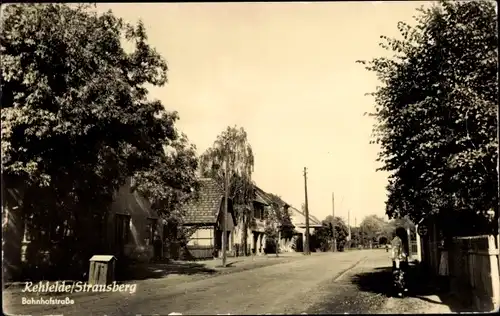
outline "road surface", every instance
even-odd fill
[[[82,314],[103,315],[121,315],[156,314],[165,315],[170,313],[195,314],[293,314],[305,313],[309,314],[356,313],[434,313],[451,312],[445,305],[432,299],[414,297],[401,299],[387,297],[390,280],[387,268],[390,264],[386,251],[376,249],[339,253],[321,253],[310,256],[298,256],[293,260],[269,266],[238,272],[202,278],[196,278],[188,282],[177,283],[161,279],[138,281],[136,293],[83,294],[70,296],[74,301],[74,305],[21,305],[21,299],[25,294],[10,294],[4,297],[4,311],[8,314],[53,315],[57,314],[72,315]]]

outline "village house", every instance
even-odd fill
[[[156,212],[151,209],[149,201],[141,196],[138,192],[133,190],[133,180],[129,179],[124,186],[121,187],[115,195],[108,218],[106,234],[107,249],[112,249],[112,254],[134,260],[143,262],[147,262],[156,256],[162,256],[162,253],[155,253],[153,243],[156,234],[162,239],[164,228],[167,224],[160,218]]]
[[[151,210],[149,202],[138,193],[132,190],[132,178],[116,192],[105,226],[105,243],[110,254],[139,261],[148,261],[155,256],[153,242],[155,234],[162,235],[164,223],[155,212]],[[50,238],[51,232],[39,231],[34,232],[30,227],[29,219],[23,220],[19,211],[22,206],[22,193],[15,190],[5,190],[4,199],[2,206],[3,219],[2,228],[4,236],[2,245],[5,253],[4,273],[11,275],[18,274],[23,263],[27,262],[27,248],[37,238]],[[41,255],[49,257],[51,253],[44,251]],[[71,236],[72,231],[68,229],[65,236]],[[62,227],[52,227],[56,231]]]
[[[147,261],[155,256],[152,243],[155,233],[162,235],[162,240],[166,240],[166,233],[174,231],[175,227],[169,227],[149,208],[149,203],[136,192],[131,191],[130,181],[118,191],[112,206],[107,226],[114,229],[108,229],[108,244],[116,253],[140,261]],[[224,188],[212,178],[201,178],[199,196],[182,206],[181,211],[184,215],[183,224],[188,230],[189,240],[183,258],[187,259],[220,257],[222,246],[222,216],[224,208]],[[226,223],[227,244],[226,249],[229,256],[262,255],[266,254],[266,225],[272,202],[270,195],[255,185],[255,197],[250,206],[234,206],[232,200],[228,199],[228,219]],[[295,227],[296,235],[292,240],[280,239],[280,248],[284,251],[303,251],[303,244],[305,240],[305,214],[283,201],[283,207],[288,210],[292,223]],[[247,254],[243,253],[243,231],[245,227],[242,217],[237,218],[237,209],[241,212],[243,207],[248,208],[247,212],[252,216],[252,224],[247,227],[246,239],[247,247]],[[177,259],[178,253],[164,245],[163,257],[173,257]],[[321,222],[310,214],[310,229],[321,227]],[[295,247],[290,246],[295,243]]]
[[[262,255],[268,252],[275,252],[266,250],[266,244],[267,236],[265,232],[269,213],[272,206],[272,199],[269,194],[257,186],[255,186],[256,193],[256,197],[253,203],[253,215],[255,219],[253,227],[248,228],[247,236],[252,236],[249,241],[247,249],[251,249],[256,255]],[[306,224],[305,223],[305,214],[282,200],[281,201],[281,206],[283,210],[289,213],[291,222],[295,232],[294,236],[290,240],[282,236],[279,241],[279,248],[281,252],[302,252],[305,239]],[[312,215],[309,215],[309,219],[310,233],[313,234],[313,229],[322,227],[322,222]],[[241,237],[243,225],[238,225],[236,232],[237,237]],[[237,244],[241,238],[237,238]]]
[[[222,186],[212,179],[208,178],[202,178],[201,183],[199,198],[191,201],[183,206],[182,210],[185,215],[184,226],[192,228],[187,247],[189,253],[187,257],[202,259],[221,256],[221,216],[224,206],[224,192]],[[255,185],[255,197],[251,205],[234,205],[228,200],[229,216],[227,231],[228,237],[227,251],[228,256],[247,256],[252,254],[259,255],[265,255],[267,243],[266,228],[273,201],[267,192]],[[292,239],[280,238],[280,250],[285,251],[301,251],[305,232],[305,218],[303,213],[283,202],[281,207],[291,212],[291,219],[296,228],[296,237]],[[242,216],[237,217],[236,214],[244,214],[248,214],[252,217],[251,224],[246,227],[246,235]],[[314,216],[310,216],[310,227],[322,225]],[[299,247],[291,247],[293,243],[298,243]],[[244,253],[244,243],[248,252]]]
[[[270,215],[272,204],[272,200],[268,194],[257,186],[254,186],[255,190],[255,198],[249,211],[253,218],[252,224],[247,229],[247,247],[248,251],[256,255],[262,255],[266,253],[267,242],[266,225],[268,225],[269,213]],[[241,224],[240,229],[236,232],[240,242],[241,243],[243,232],[243,224]],[[249,255],[250,253],[245,254],[241,252],[241,255]]]
[[[283,237],[280,241],[280,249],[284,252],[302,252],[305,241],[306,223],[306,217],[304,212],[300,211],[294,207],[290,206],[289,205],[288,210],[290,217],[291,221],[294,227],[295,233],[294,238],[286,240]],[[322,223],[317,218],[310,214],[309,215],[309,220],[310,234],[313,234],[313,229],[322,227]]]
[[[198,198],[192,200],[182,206],[181,210],[184,214],[184,226],[190,228],[189,233],[189,240],[187,246],[188,253],[187,257],[199,259],[210,258],[214,256],[218,256],[222,248],[222,235],[223,229],[222,216],[224,208],[224,192],[222,187],[214,180],[210,178],[202,178],[200,181],[200,190]],[[228,198],[228,219],[226,223],[227,244],[226,249],[231,255],[234,251],[235,235],[235,231],[237,223],[232,201]]]
[[[191,201],[184,205],[182,210],[185,215],[184,222],[184,226],[194,228],[190,236],[187,248],[193,258],[208,258],[214,256],[220,256],[221,248],[222,230],[220,230],[223,210],[224,210],[224,192],[222,187],[213,179],[207,178],[202,178],[201,182],[199,198]],[[269,211],[270,204],[265,192],[256,187],[256,196],[252,205],[242,206],[233,206],[232,201],[228,201],[227,241],[228,241],[227,247],[228,255],[233,256],[250,255],[251,252],[258,255],[262,255],[265,251],[266,239],[265,232],[267,215]],[[247,228],[246,236],[247,254],[243,254],[244,232],[245,226],[243,223],[243,217],[237,218],[236,212],[251,214],[253,225]]]

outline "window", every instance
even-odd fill
[[[115,240],[117,244],[126,244],[129,242],[130,230],[130,222],[131,220],[129,215],[116,214],[115,217]]]
[[[254,206],[254,215],[255,219],[263,220],[264,218],[264,213],[265,213],[264,209],[264,205],[263,205],[259,203],[255,203]]]
[[[147,245],[151,245],[153,243],[154,237],[156,231],[157,223],[157,219],[149,218],[148,217],[147,222],[145,236],[146,236],[145,240],[145,244]]]

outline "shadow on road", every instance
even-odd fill
[[[117,271],[117,280],[122,281],[139,280],[163,278],[169,275],[175,274],[180,275],[188,275],[203,274],[210,275],[216,273],[217,270],[207,267],[203,264],[191,262],[171,262],[169,263],[156,263],[132,264]]]
[[[381,267],[376,269],[372,272],[360,273],[353,276],[351,282],[357,286],[359,290],[364,292],[368,292],[389,296],[391,295],[391,267]]]
[[[407,296],[418,298],[418,299],[435,304],[443,304],[448,306],[452,312],[466,312],[471,311],[449,293],[441,290],[436,285],[416,264],[410,264],[409,270],[407,276],[408,287],[409,291]],[[361,273],[353,276],[351,282],[357,286],[360,291],[374,293],[384,295],[388,297],[392,295],[392,267],[378,267],[371,272]],[[425,296],[437,295],[442,302],[433,300]]]

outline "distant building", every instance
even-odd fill
[[[182,206],[181,210],[185,215],[183,225],[188,228],[193,228],[190,231],[189,241],[187,245],[188,252],[187,257],[198,258],[209,258],[214,256],[218,256],[222,248],[223,225],[222,220],[222,216],[224,209],[224,191],[215,180],[208,178],[202,178],[198,198],[192,200]],[[232,201],[228,199],[228,219],[226,225],[227,242],[226,249],[231,254],[234,250],[234,237],[237,223]]]
[[[211,178],[202,178],[200,187],[199,198],[191,201],[183,206],[182,210],[185,215],[183,226],[192,228],[187,247],[188,253],[186,257],[191,258],[208,258],[221,255],[222,223],[222,213],[224,209],[224,191],[221,185]],[[262,255],[266,253],[267,240],[266,227],[268,216],[272,206],[272,200],[269,194],[255,185],[255,198],[250,205],[233,205],[232,201],[228,200],[228,216],[227,239],[228,243],[226,248],[228,256],[246,256],[251,254]],[[283,202],[281,206],[289,211],[292,223],[296,231],[294,238],[290,239],[280,238],[280,248],[282,252],[303,251],[303,243],[305,239],[305,214]],[[313,228],[322,226],[318,219],[310,214],[310,233],[312,234]],[[242,213],[251,218],[246,233]],[[248,252],[244,253],[245,244]]]
[[[291,240],[286,240],[282,239],[280,242],[280,248],[285,252],[302,252],[305,241],[306,223],[306,218],[305,213],[295,208],[290,206],[288,209],[290,215],[291,221],[295,228],[295,237]],[[319,228],[322,227],[322,223],[317,218],[310,214],[309,215],[309,220],[310,234],[312,234],[315,228]]]
[[[194,258],[207,258],[213,256],[220,256],[222,247],[222,221],[222,215],[224,208],[224,191],[221,185],[211,178],[202,178],[200,187],[199,198],[191,201],[183,206],[182,210],[185,215],[183,226],[193,228],[187,247],[190,256]],[[253,252],[258,255],[264,254],[265,242],[266,238],[265,233],[265,223],[270,206],[265,193],[261,190],[256,188],[256,196],[251,205],[233,205],[232,201],[228,199],[228,225],[226,230],[228,243],[226,248],[228,256],[238,256],[249,255]],[[236,216],[244,213],[251,217],[250,221],[254,225],[248,225],[245,240],[243,216]],[[247,243],[247,253],[243,253],[243,243]]]

